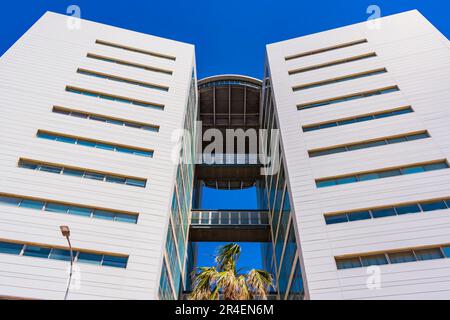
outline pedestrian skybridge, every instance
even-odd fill
[[[268,211],[254,210],[192,210],[191,216],[190,233],[189,232],[190,241],[229,242],[266,242],[270,241],[270,229]]]

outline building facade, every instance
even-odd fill
[[[180,168],[172,158],[182,144],[173,142],[173,131],[192,127],[188,119],[195,117],[196,86],[194,46],[82,20],[78,28],[74,28],[67,16],[47,13],[0,59],[2,107],[1,130],[2,155],[0,252],[8,254],[0,254],[0,295],[42,299],[62,299],[67,284],[68,260],[67,242],[60,234],[59,225],[70,225],[72,246],[76,250],[74,284],[69,293],[68,299],[158,299],[160,275],[178,278],[184,263],[187,219],[190,210],[189,187],[193,168]],[[184,147],[182,156],[190,158],[190,150]],[[182,208],[177,213],[176,204]]]
[[[251,241],[262,242],[263,266],[274,275],[274,299],[448,299],[450,295],[450,143],[450,131],[446,125],[450,116],[450,48],[448,40],[416,10],[376,20],[268,45],[264,80],[238,75],[219,75],[196,81],[194,46],[82,20],[74,21],[65,16],[47,12],[0,60],[0,90],[4,115],[1,119],[0,248],[0,298],[62,299],[66,290],[70,252],[58,226],[69,225],[75,254],[75,272],[68,299],[181,299],[191,290],[190,274],[195,266],[195,250],[197,242],[212,241],[232,242]],[[201,207],[202,188],[229,190],[257,188],[259,210],[213,210]],[[221,151],[209,149],[209,129],[228,137],[228,130],[265,132],[257,137],[256,146],[244,139],[242,150],[224,139]]]
[[[450,172],[448,168],[450,132],[447,125],[450,114],[450,53],[447,39],[417,11],[410,12],[273,44],[267,46],[267,77],[275,107],[277,124],[281,132],[285,168],[292,209],[306,297],[310,299],[448,299],[450,295],[450,221],[449,208]]]

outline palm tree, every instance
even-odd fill
[[[240,300],[267,299],[267,294],[269,289],[272,285],[273,280],[271,274],[263,270],[255,269],[250,270],[247,274],[239,274],[236,269],[236,265],[241,253],[241,248],[238,244],[230,243],[219,248],[218,252],[215,258],[216,267],[199,267],[193,273],[193,290],[189,297],[190,300],[219,300],[219,295],[225,300]]]

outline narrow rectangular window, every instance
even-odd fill
[[[160,53],[150,51],[136,48],[129,46],[122,45],[102,40],[96,40],[96,44],[107,46],[124,50],[132,52],[135,52],[163,59],[175,61],[176,57]]]
[[[346,152],[363,149],[371,148],[386,145],[418,140],[425,139],[430,137],[427,131],[417,133],[410,133],[397,136],[393,137],[385,137],[376,139],[369,141],[357,142],[350,144],[339,146],[334,146],[326,148],[317,149],[308,151],[310,157],[317,157],[326,155]]]
[[[328,122],[321,123],[317,124],[304,125],[302,128],[304,132],[308,132],[341,126],[353,124],[361,122],[369,121],[406,114],[414,112],[412,108],[409,106],[403,108],[388,110],[381,112],[363,115],[357,116],[350,118],[340,119]]]
[[[377,57],[377,54],[374,52],[366,54],[351,57],[343,59],[333,61],[321,64],[311,66],[307,67],[304,67],[288,71],[288,74],[291,75],[302,73],[315,70],[321,69],[344,64],[356,61],[364,60],[367,59]]]
[[[350,183],[359,182],[370,180],[387,178],[392,177],[403,175],[407,175],[412,173],[420,173],[425,171],[429,171],[440,170],[450,168],[446,160],[445,161],[441,161],[427,164],[413,165],[398,168],[394,169],[386,169],[373,172],[354,174],[331,178],[316,179],[316,186],[319,188],[327,187],[344,184]],[[415,168],[420,166],[424,170],[416,170],[416,169],[412,172],[408,171],[409,168]],[[443,203],[443,207],[447,204]]]
[[[131,79],[121,77],[103,73],[102,73],[80,68],[76,71],[80,74],[88,76],[95,77],[103,79],[112,81],[125,83],[133,85],[161,91],[168,91],[170,87],[159,85],[153,84]]]
[[[57,248],[45,245],[24,243],[18,243],[7,241],[0,241],[0,254],[10,254],[21,255],[29,257],[55,260],[70,261],[71,259],[69,248]],[[82,250],[73,249],[73,256],[76,262],[83,263],[121,268],[126,268],[128,262],[129,256],[121,256],[113,254],[99,253],[94,253]]]
[[[150,102],[137,100],[129,98],[100,92],[96,92],[89,90],[84,89],[70,86],[66,86],[66,91],[72,93],[106,100],[111,101],[128,104],[149,108],[157,109],[162,110],[164,109],[164,105]]]
[[[314,55],[326,52],[349,47],[354,46],[368,42],[367,39],[360,39],[362,40],[358,40],[346,43],[328,47],[314,50],[296,54],[288,56],[285,57],[286,62],[287,61],[300,58],[303,57]]]
[[[21,168],[29,169],[34,170],[39,170],[44,167],[49,167],[59,169],[50,172],[54,173],[61,174],[61,171],[64,175],[65,170],[69,169],[73,173],[69,175],[74,177],[73,172],[78,172],[77,177],[82,178],[90,179],[100,181],[104,181],[109,182],[114,179],[116,184],[119,179],[115,179],[113,178],[125,178],[120,180],[123,184],[133,186],[145,188],[147,180],[145,179],[128,177],[120,176],[114,174],[108,173],[104,173],[96,172],[85,169],[72,168],[68,168],[61,166],[54,165],[42,164],[33,160],[20,159],[18,165]]]
[[[390,87],[382,88],[366,92],[356,93],[329,99],[318,101],[302,104],[297,105],[297,110],[303,110],[320,107],[345,102],[366,98],[374,96],[387,94],[395,92],[400,91],[399,86],[392,86]]]
[[[79,137],[71,137],[67,136],[57,133],[53,133],[39,130],[37,134],[38,138],[57,141],[67,143],[74,144],[96,148],[111,151],[130,154],[147,157],[153,157],[153,150],[145,149],[139,149],[135,147],[129,147],[111,143],[93,140],[88,139]]]
[[[118,59],[99,55],[90,53],[88,53],[87,56],[89,58],[99,60],[106,62],[113,63],[126,66],[145,70],[155,72],[171,75],[174,73],[171,70],[163,69],[150,66],[136,63]]]
[[[382,74],[387,73],[387,69],[385,68],[381,68],[383,69],[377,69],[363,72],[349,75],[331,79],[316,82],[302,85],[298,85],[291,88],[295,92],[324,86],[343,82],[359,79],[367,77],[374,76]]]

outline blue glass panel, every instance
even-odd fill
[[[363,122],[373,120],[373,116],[365,116],[363,117],[359,117],[355,119],[355,122]]]
[[[115,150],[115,147],[113,146],[101,143],[96,143],[95,146],[95,148],[106,150],[113,151]]]
[[[88,115],[84,113],[75,112],[71,112],[70,115],[78,118],[82,118],[84,119],[88,118]]]
[[[320,188],[331,186],[335,186],[336,185],[336,181],[334,180],[326,180],[322,181],[316,181],[316,185],[319,189]]]
[[[373,147],[382,146],[387,144],[387,142],[383,140],[379,141],[375,141],[366,143],[365,146],[367,148]]]
[[[421,210],[417,204],[409,204],[411,205],[397,206],[396,205],[395,209],[398,215],[408,214],[413,213],[421,212]]]
[[[90,147],[95,147],[96,145],[96,143],[89,141],[80,140],[76,143],[79,145]]]
[[[391,216],[395,216],[396,214],[394,208],[384,208],[386,209],[382,209],[372,210],[372,216],[375,218],[379,218]]]
[[[371,219],[372,218],[369,211],[361,211],[359,212],[353,212],[348,214],[349,220],[351,221],[355,221]]]
[[[102,255],[91,253],[86,253],[80,252],[78,256],[77,262],[85,263],[89,264],[100,265],[102,260]]]
[[[59,136],[55,139],[60,142],[75,144],[76,143],[76,139],[67,137],[61,137]]]
[[[129,185],[141,187],[145,187],[146,186],[146,182],[144,181],[133,179],[126,179],[126,184]]]
[[[336,260],[338,269],[344,269],[357,268],[362,267],[361,261],[357,257],[355,258],[348,258],[338,259]]]
[[[0,203],[1,205],[5,205],[18,206],[18,203],[19,205],[21,199],[19,198],[10,197],[4,196],[0,196]]]
[[[406,175],[408,174],[412,174],[424,172],[425,171],[423,167],[421,166],[416,166],[414,167],[403,168],[402,170],[402,173]]]
[[[134,150],[128,148],[122,147],[117,147],[116,149],[118,152],[130,154],[134,154]]]
[[[392,112],[386,112],[388,113],[383,113],[374,115],[375,120],[376,119],[379,119],[389,117],[393,115]]]
[[[310,127],[303,127],[303,132],[307,132],[314,131],[320,129],[320,127],[314,126]]]
[[[370,173],[366,174],[362,174],[358,175],[359,182],[360,181],[366,181],[370,180],[379,179],[379,177],[378,173]]]
[[[383,265],[388,264],[388,261],[385,255],[383,254],[377,254],[375,255],[365,256],[361,257],[362,262],[363,266],[379,265]]]
[[[406,108],[408,109],[397,110],[392,112],[394,116],[395,115],[399,115],[413,112],[414,111],[410,108]]]
[[[125,184],[126,180],[125,178],[110,176],[106,176],[106,181],[108,182],[121,184]]]
[[[62,110],[63,109],[58,109],[54,108],[53,111],[55,113],[67,115],[70,115],[70,111]]]
[[[48,202],[45,208],[45,211],[61,213],[67,213],[69,208],[69,206],[65,205],[49,203]]]
[[[446,163],[436,163],[434,164],[429,164],[424,166],[426,171],[430,171],[444,169],[448,168],[448,164]]]
[[[408,140],[404,137],[397,137],[395,138],[389,138],[388,141],[390,144],[405,142]]]
[[[129,223],[133,223],[136,224],[137,222],[138,217],[137,215],[121,214],[116,214],[116,221]]]
[[[385,178],[397,176],[401,175],[401,174],[400,170],[388,170],[390,171],[386,171],[380,172],[378,173],[380,177],[381,178]]]
[[[35,170],[38,169],[39,165],[32,163],[25,162],[21,161],[19,164],[19,166],[23,168]]]
[[[444,201],[438,201],[434,202],[420,203],[420,207],[421,206],[423,211],[428,212],[426,211],[431,211],[438,210],[447,209],[447,207]]]
[[[347,119],[349,120],[344,120],[338,121],[338,125],[346,125],[354,123],[358,120],[355,119]]]
[[[348,219],[346,214],[339,214],[341,215],[337,215],[327,216],[325,217],[326,223],[327,224],[336,224],[341,223],[348,222]]]
[[[393,264],[399,263],[403,263],[416,261],[416,259],[412,251],[403,251],[405,252],[390,253],[388,254],[390,262]]]
[[[107,211],[99,210],[94,210],[93,217],[96,218],[100,219],[113,221],[114,219],[115,214],[111,212]]]
[[[23,255],[26,256],[44,258],[48,258],[49,255],[51,250],[50,248],[46,248],[35,246],[29,246],[28,244],[25,248]]]
[[[336,122],[332,122],[332,123],[321,124],[320,127],[322,129],[334,127],[338,126],[337,125],[337,123]]]
[[[64,168],[62,174],[65,175],[78,177],[82,177],[84,175],[84,171],[79,170],[75,169]]]
[[[159,131],[158,128],[149,126],[142,126],[142,129],[145,130],[154,132],[158,132]]]
[[[20,204],[20,207],[32,209],[38,210],[42,210],[43,206],[44,206],[44,202],[43,201],[29,200],[22,200]]]
[[[82,216],[86,217],[90,217],[91,213],[92,213],[92,209],[87,208],[77,207],[74,206],[69,208],[69,212],[68,213],[72,215]]]
[[[450,246],[445,246],[447,247],[443,247],[442,249],[444,253],[447,258],[450,258]]]
[[[90,116],[89,119],[101,122],[107,122],[107,120],[105,118],[96,116]]]
[[[39,168],[40,172],[41,171],[47,172],[60,174],[62,169],[61,167],[57,167],[51,166],[41,165]]]
[[[4,242],[0,242],[0,253],[7,254],[14,254],[19,255],[24,245],[20,244]]]
[[[350,177],[345,177],[337,179],[337,184],[339,185],[351,183],[357,182],[357,181],[356,177],[352,176]]]
[[[107,123],[112,124],[119,125],[123,126],[124,124],[124,122],[122,121],[110,119],[105,119]]]
[[[56,136],[54,135],[43,133],[39,133],[38,132],[37,137],[44,139],[51,140],[56,140]]]
[[[153,156],[153,152],[147,151],[138,150],[134,150],[133,154],[134,153],[136,155],[148,157],[152,157]]]
[[[104,266],[108,266],[122,268],[126,268],[128,259],[128,257],[123,257],[111,256],[105,255],[103,261],[102,265]]]
[[[86,172],[84,176],[84,178],[95,180],[99,180],[103,181],[105,179],[105,175],[95,173],[91,172]]]
[[[51,259],[67,261],[70,261],[71,259],[70,251],[69,250],[57,249],[52,249],[49,258]]]
[[[152,127],[143,126],[137,124],[129,123],[125,123],[123,124],[127,127],[136,128],[141,128],[141,126],[143,130],[144,129],[148,130],[150,129],[147,129]]]
[[[417,259],[421,261],[425,260],[429,260],[440,259],[444,258],[444,256],[440,249],[441,248],[430,248],[432,249],[428,249],[414,250],[416,255]]]
[[[426,133],[420,133],[422,134],[418,134],[412,135],[407,137],[408,141],[411,141],[416,140],[429,138],[429,135]]]

